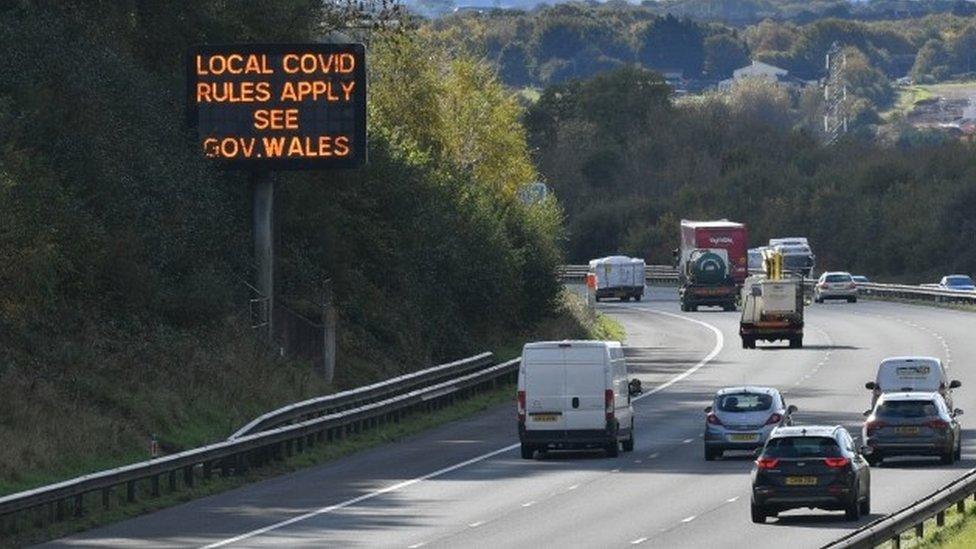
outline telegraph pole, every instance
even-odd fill
[[[257,170],[250,173],[253,197],[253,216],[252,220],[255,267],[255,286],[260,294],[261,303],[260,312],[256,325],[261,326],[265,336],[269,342],[273,339],[274,283],[274,240],[273,236],[274,182],[266,171]]]

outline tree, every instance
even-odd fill
[[[943,41],[934,38],[927,41],[919,51],[916,58],[911,74],[916,81],[923,81],[932,79],[936,80],[940,80],[948,76],[950,70],[949,67],[951,60]]]
[[[670,14],[664,17],[654,19],[638,36],[639,46],[638,57],[645,67],[661,71],[672,70],[682,70],[686,77],[695,77],[701,74],[705,59],[703,34],[698,24],[688,19],[680,20]]]
[[[707,37],[704,42],[704,69],[711,79],[724,79],[730,77],[735,69],[748,65],[750,61],[748,47],[741,41],[726,32]]]

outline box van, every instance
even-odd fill
[[[624,351],[618,341],[556,341],[528,343],[524,346],[518,377],[518,427],[522,458],[531,460],[536,450],[544,452],[551,449],[605,449],[610,458],[617,456],[620,442],[625,451],[632,451],[634,444],[632,397],[641,392],[639,380],[629,381]]]
[[[953,410],[952,395],[952,389],[960,387],[961,383],[957,380],[948,381],[948,375],[945,367],[939,359],[934,357],[891,357],[882,361],[878,368],[876,380],[865,384],[866,388],[872,390],[872,408],[882,393],[903,392],[937,392],[942,395],[949,409]]]

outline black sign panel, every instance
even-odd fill
[[[366,90],[365,47],[360,44],[289,44],[200,46],[189,52],[187,63],[187,94],[189,123],[197,129],[201,154],[232,167],[259,169],[336,169],[362,166],[366,161]]]

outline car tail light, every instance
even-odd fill
[[[868,421],[865,425],[865,430],[868,436],[872,435],[875,431],[882,428],[886,426],[885,422],[878,420],[874,420],[872,421]]]
[[[778,413],[772,413],[765,423],[766,425],[770,425],[777,424],[781,422],[783,418],[781,417],[783,416]]]
[[[518,419],[519,423],[524,423],[526,416],[526,394],[524,390],[517,391],[517,405]]]
[[[831,458],[825,458],[824,463],[827,467],[835,469],[840,468],[846,467],[850,462],[849,458],[843,457],[835,457]]]
[[[767,470],[775,468],[779,461],[779,458],[759,457],[755,462],[758,469],[763,470]]]
[[[722,426],[723,424],[716,414],[712,413],[706,414],[706,422],[711,425]]]
[[[605,392],[605,413],[606,421],[609,422],[614,419],[615,415],[614,391],[611,389],[607,389]]]
[[[926,423],[927,426],[933,429],[940,430],[944,430],[948,429],[949,425],[948,423],[940,419],[938,420],[931,420]]]

